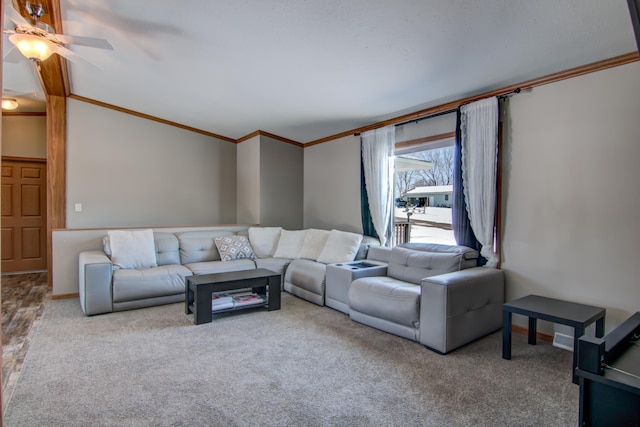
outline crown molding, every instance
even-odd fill
[[[446,111],[455,109],[465,104],[485,98],[502,95],[513,91],[517,89],[525,90],[594,72],[627,64],[640,60],[640,56],[637,51],[603,60],[533,79],[469,97],[450,102],[376,123],[319,139],[304,144],[305,148],[344,137],[382,127],[419,119]]]
[[[237,139],[237,143],[243,142],[256,136],[263,136],[293,145],[300,147],[304,147],[304,144],[296,141],[279,136],[265,131],[257,130],[253,132],[242,137]]]
[[[91,104],[123,113],[175,127],[185,130],[205,135],[214,138],[229,142],[236,143],[236,140],[231,138],[206,131],[181,124],[163,119],[143,113],[120,107],[93,99],[84,97],[74,94],[70,94],[68,98]]]

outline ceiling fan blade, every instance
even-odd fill
[[[4,62],[13,63],[18,63],[22,61],[25,57],[21,54],[19,50],[15,48],[15,46],[11,44],[9,48],[4,52],[3,59]]]
[[[32,24],[28,21],[15,9],[13,7],[10,1],[5,1],[5,8],[4,12],[6,17],[10,19],[14,24],[22,26],[32,26]]]
[[[101,39],[88,37],[76,36],[64,34],[55,34],[56,39],[65,44],[70,44],[104,49],[113,50],[113,46],[105,39]]]
[[[53,51],[63,57],[71,61],[72,62],[80,64],[84,62],[93,66],[99,69],[103,69],[92,62],[70,50],[62,46],[53,44]]]

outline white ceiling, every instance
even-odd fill
[[[258,129],[304,143],[434,105],[634,51],[636,47],[626,0],[247,0],[225,1],[199,0],[61,0],[64,33],[107,39],[115,48],[111,51],[75,46],[70,48],[102,68],[70,62],[71,93],[232,138],[239,138]],[[10,73],[6,67],[4,85],[16,90]]]

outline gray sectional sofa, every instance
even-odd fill
[[[504,301],[504,278],[502,270],[477,266],[479,254],[475,250],[461,246],[409,243],[392,248],[380,247],[378,240],[351,233],[310,229],[295,231],[284,230],[278,227],[252,227],[245,231],[236,232],[221,230],[152,233],[156,266],[144,268],[118,268],[118,257],[111,253],[111,243],[106,236],[103,240],[103,251],[83,251],[79,257],[80,303],[85,316],[184,301],[184,278],[192,275],[266,268],[282,275],[282,287],[285,291],[319,305],[327,305],[348,314],[352,320],[420,343],[433,350],[444,354],[500,328],[502,323],[501,307]],[[217,248],[218,239],[236,235],[248,243],[253,256],[230,259]]]
[[[103,250],[83,251],[79,254],[79,296],[84,315],[93,315],[184,301],[184,277],[194,275],[265,268],[283,275],[283,289],[324,306],[325,267],[327,263],[341,260],[345,262],[366,257],[369,246],[380,244],[376,239],[352,233],[309,229],[297,231],[284,230],[279,227],[253,227],[245,231],[236,232],[220,230],[175,232],[153,232],[153,243],[155,251],[155,264],[136,268],[120,268],[111,250],[111,242],[108,235],[103,238]],[[254,251],[255,258],[223,260],[214,239],[234,235],[246,237]],[[326,246],[330,246],[332,241],[339,246],[323,251]],[[339,258],[331,258],[339,251]],[[308,257],[302,259],[299,254]]]

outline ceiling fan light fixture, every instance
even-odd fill
[[[9,36],[9,40],[15,45],[24,56],[31,60],[39,61],[43,61],[50,57],[54,52],[51,42],[41,37],[28,34],[20,34],[16,33]]]
[[[17,101],[15,99],[7,98],[2,98],[2,109],[5,110],[12,110],[16,109],[19,105]]]

